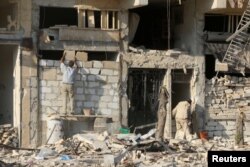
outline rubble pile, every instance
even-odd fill
[[[14,150],[2,149],[0,152],[0,163],[8,164],[12,164],[12,166],[37,166],[41,167],[46,166],[53,166],[57,167],[70,166],[75,167],[79,166],[100,167],[111,167],[115,166],[120,167],[126,167],[131,166],[144,167],[183,166],[207,166],[207,152],[210,150],[249,150],[249,145],[244,145],[243,149],[235,147],[233,140],[220,137],[216,137],[212,140],[202,140],[197,138],[190,141],[184,140],[172,139],[166,140],[163,142],[155,140],[154,135],[155,130],[153,129],[144,135],[131,133],[127,134],[117,134],[111,136],[106,132],[100,134],[96,133],[77,134],[72,137],[65,140],[60,140],[54,144],[46,145],[41,147],[37,150],[20,150],[16,151]]]
[[[148,50],[141,48],[134,48],[130,46],[130,48],[129,46],[130,52],[123,56],[123,60],[126,61],[129,67],[133,67],[154,68],[163,68],[163,69],[167,67],[172,68],[193,68],[196,66],[195,63],[195,58],[192,56],[188,55],[188,53],[182,51],[176,50],[161,51],[157,50]]]
[[[18,145],[18,130],[17,128],[13,128],[11,124],[6,124],[4,125],[0,125],[0,144],[9,145],[7,146],[17,147]]]

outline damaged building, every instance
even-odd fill
[[[121,127],[128,127],[132,130],[139,126],[147,124],[153,124],[157,122],[157,116],[159,89],[163,85],[168,89],[169,97],[165,130],[165,138],[174,138],[175,132],[175,121],[171,116],[172,109],[182,100],[193,99],[192,112],[193,132],[198,134],[202,131],[207,131],[209,137],[222,136],[226,138],[233,138],[236,132],[236,119],[239,107],[243,108],[247,121],[250,98],[249,57],[248,52],[250,12],[249,2],[245,0],[232,1],[226,0],[92,0],[1,0],[0,5],[0,108],[0,124],[10,124],[17,129],[19,145],[27,147],[36,147],[64,136],[69,137],[75,134],[90,131],[117,133]],[[79,68],[76,78],[74,92],[74,100],[76,115],[61,115],[62,104],[60,60],[64,53],[69,61],[76,55]],[[250,137],[249,129],[250,125],[245,121],[245,137]],[[83,115],[84,110],[91,110],[93,115]]]

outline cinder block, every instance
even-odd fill
[[[204,128],[208,131],[214,131],[215,130],[215,126],[207,126]]]
[[[99,101],[100,97],[95,95],[91,96],[91,101]]]
[[[109,103],[103,102],[98,102],[100,103],[96,103],[96,107],[101,108],[107,108],[108,104]]]
[[[84,107],[89,108],[91,108],[95,106],[95,103],[93,102],[84,102]]]
[[[59,94],[61,89],[61,87],[57,87],[59,86],[55,87],[51,87],[52,93],[54,93]]]
[[[91,73],[88,71],[90,70],[86,68],[82,68],[80,71],[80,74],[85,75]]]
[[[46,81],[45,80],[41,80],[39,84],[41,85],[39,86],[45,87],[46,85]]]
[[[83,87],[84,85],[85,84],[81,81],[75,81],[74,86],[77,87]]]
[[[77,52],[76,55],[77,60],[85,62],[88,60],[88,53],[84,52]]]
[[[113,96],[115,92],[112,88],[110,91],[109,89],[109,95]]]
[[[119,71],[115,70],[114,71],[114,75],[119,75]]]
[[[93,68],[93,62],[91,61],[87,61],[89,62],[83,62],[83,67],[86,68]]]
[[[59,86],[59,82],[57,81],[47,81],[47,86],[51,86],[54,87],[52,86],[56,87]]]
[[[53,67],[54,65],[54,61],[52,60],[47,60],[47,66],[49,67]]]
[[[100,99],[101,102],[108,102],[112,101],[113,97],[111,96],[101,96]]]
[[[45,67],[47,63],[46,60],[43,59],[39,61],[39,66],[41,66]]]
[[[61,62],[59,61],[54,61],[54,66],[56,67],[60,67]]]
[[[222,131],[214,131],[214,136],[222,136]]]
[[[94,89],[86,88],[85,90],[85,94],[89,94],[94,95],[96,94],[96,90]]]
[[[108,108],[115,109],[119,109],[119,103],[108,103]]]
[[[77,81],[81,81],[81,75],[79,74],[78,73],[75,77],[76,82]]]
[[[75,100],[83,101],[87,99],[86,98],[85,95],[81,94],[82,95],[77,94],[76,96],[75,94],[75,98],[74,96]]]
[[[77,88],[76,91],[77,94],[83,94],[84,92],[83,88]]]
[[[103,65],[101,61],[93,61],[93,67],[96,68],[103,68]]]
[[[109,61],[103,61],[103,65],[105,69],[116,69],[116,70],[120,69],[120,65],[119,62]]]
[[[117,76],[108,76],[108,83],[118,83],[119,79],[119,77]]]
[[[45,95],[45,99],[48,100],[57,99],[57,95],[55,94],[49,93]]]
[[[88,81],[95,81],[96,79],[96,75],[89,75],[87,78]]]
[[[83,106],[83,102],[81,101],[77,101],[76,104],[76,106],[81,108]]]
[[[101,72],[102,75],[109,75],[109,76],[114,74],[114,71],[109,69],[102,69]]]
[[[227,121],[227,125],[234,126],[235,126],[235,121]]]
[[[56,69],[44,69],[42,72],[42,79],[45,80],[56,80],[57,78],[57,74]]]
[[[218,124],[218,122],[213,121],[209,121],[208,123],[207,121],[207,126],[217,126]]]
[[[75,51],[66,50],[65,49],[64,54],[66,54],[65,59],[68,60],[74,60],[75,56]]]
[[[112,114],[112,110],[110,109],[101,109],[101,114],[106,115],[111,115]]]
[[[91,68],[90,70],[89,68],[89,73],[91,74],[95,74],[96,75],[100,73],[100,69],[95,68]]]
[[[119,97],[114,96],[116,97],[113,98],[113,102],[119,102]]]
[[[99,87],[100,86],[99,82],[88,82],[88,87],[90,88]]]
[[[41,100],[41,105],[44,106],[52,106],[52,102],[49,100]]]
[[[52,91],[50,87],[40,87],[41,94],[42,93],[52,93]]]
[[[102,81],[106,82],[107,78],[107,76],[97,75],[96,78],[98,81]]]

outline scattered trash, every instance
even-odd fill
[[[61,155],[60,158],[60,160],[71,160],[73,158],[71,156],[67,155]]]

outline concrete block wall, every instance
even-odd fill
[[[205,101],[206,119],[205,128],[208,132],[209,137],[211,138],[215,136],[222,136],[228,138],[234,138],[236,128],[235,126],[236,116],[239,110],[239,106],[243,106],[243,110],[247,116],[247,120],[245,123],[245,132],[244,130],[245,137],[250,137],[250,132],[249,134],[250,127],[250,123],[248,120],[250,113],[250,78],[230,76],[226,76],[218,78],[219,79],[214,78],[206,81],[206,90],[205,88],[206,96]]]
[[[120,111],[119,94],[120,67],[119,63],[110,61],[95,61],[81,62],[77,62],[80,67],[77,73],[75,80],[74,92],[75,96],[74,98],[75,110],[76,113],[81,114],[84,108],[89,108],[94,109],[95,113],[103,115],[107,115],[112,117],[112,119],[117,125],[119,122]],[[60,62],[52,60],[40,60],[39,65],[39,86],[40,108],[41,116],[42,120],[46,120],[49,115],[59,113],[62,111],[62,97],[61,88],[62,74],[60,68]]]

